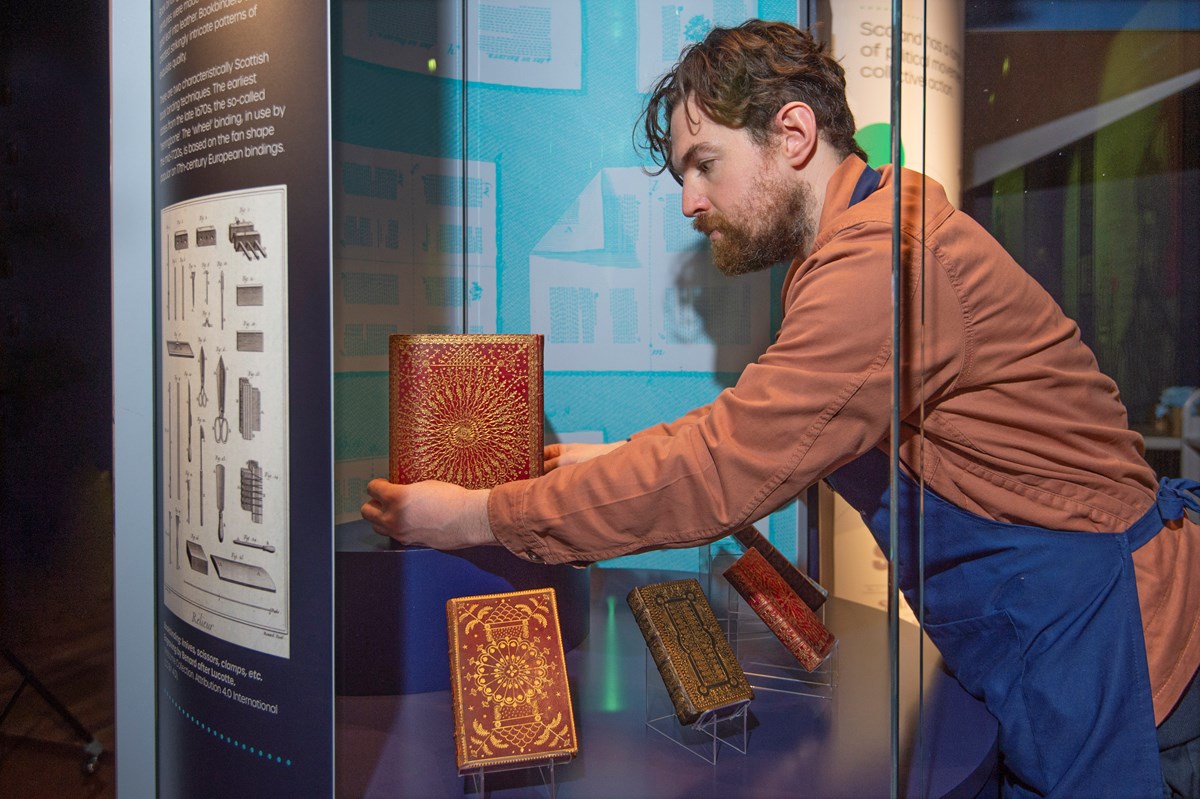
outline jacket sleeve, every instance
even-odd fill
[[[669,425],[648,429],[614,452],[587,462],[556,470],[541,478],[502,485],[492,490],[488,510],[491,529],[501,543],[520,556],[543,562],[590,562],[650,549],[692,546],[714,540],[783,506],[820,478],[880,442],[888,433],[891,405],[891,336],[890,239],[883,225],[862,225],[839,236],[803,263],[785,298],[785,313],[779,337],[757,361],[746,368],[735,386],[722,392],[713,403]],[[946,351],[932,371],[950,375],[957,346],[942,346]]]
[[[692,410],[672,422],[663,422],[634,433],[630,438],[636,438],[640,436],[657,435],[664,435],[668,436],[675,435],[682,429],[703,419],[710,413],[712,405],[711,403]]]

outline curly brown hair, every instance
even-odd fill
[[[866,155],[854,139],[855,125],[846,97],[844,69],[811,34],[786,23],[751,19],[734,28],[713,28],[703,41],[687,46],[672,69],[657,82],[639,119],[644,141],[635,141],[635,148],[647,152],[660,167],[653,175],[669,170],[678,181],[680,177],[671,166],[670,118],[677,105],[689,97],[710,119],[733,129],[745,128],[757,144],[764,144],[774,136],[774,114],[787,102],[802,101],[813,109],[821,137],[843,157],[853,153],[866,160]]]

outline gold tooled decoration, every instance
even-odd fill
[[[538,336],[493,335],[396,335],[391,339],[391,480],[404,483],[435,478],[470,488],[484,488],[541,474],[541,342]]]
[[[460,768],[573,754],[577,749],[556,610],[552,590],[544,589],[449,600],[448,619],[451,626],[451,674]]]

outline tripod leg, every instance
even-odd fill
[[[19,684],[6,704],[4,710],[0,714],[0,725],[5,720],[17,701],[27,684],[27,680],[23,679]]]
[[[7,715],[26,683],[35,689],[46,702],[73,730],[84,743],[85,762],[83,768],[86,773],[90,774],[95,772],[103,747],[99,742],[59,700],[43,685],[26,665],[10,650],[6,648],[2,650],[3,656],[22,677],[22,682],[8,703],[0,718],[1,722]]]

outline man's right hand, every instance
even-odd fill
[[[621,441],[605,444],[587,443],[567,443],[551,444],[544,447],[544,472],[550,472],[557,468],[584,462],[617,449],[627,442]]]
[[[469,490],[452,484],[433,480],[401,485],[375,478],[367,484],[368,499],[361,507],[362,515],[380,535],[388,536],[405,545],[417,545],[446,550],[485,545],[495,545],[499,543],[491,533],[487,515],[488,489]]]

